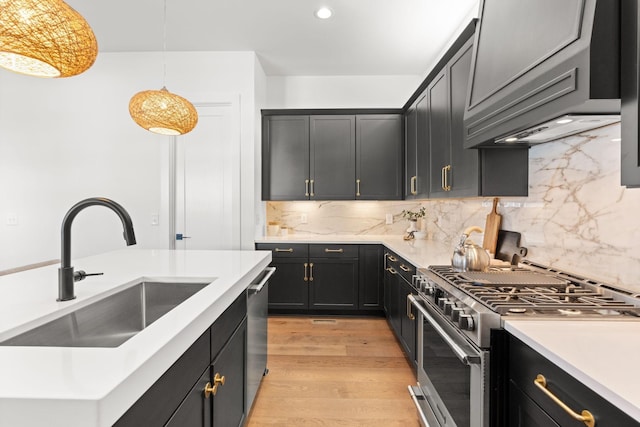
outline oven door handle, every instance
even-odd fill
[[[407,297],[411,302],[411,303],[422,315],[438,333],[441,337],[450,347],[459,359],[459,360],[468,365],[477,364],[481,364],[481,358],[479,353],[467,351],[454,341],[435,320],[431,315],[413,295],[408,295]]]

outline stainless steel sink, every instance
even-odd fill
[[[107,297],[0,343],[0,346],[38,346],[61,347],[117,347],[150,325],[155,321],[206,286],[209,283],[142,281],[115,294]]]

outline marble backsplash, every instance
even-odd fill
[[[640,189],[630,189],[620,186],[620,125],[616,124],[550,143],[534,146],[529,155],[529,197],[500,198],[498,211],[503,217],[502,228],[522,233],[522,245],[528,248],[528,259],[560,268],[632,290],[640,293],[640,230],[638,213],[640,209]],[[492,198],[459,199],[383,202],[360,201],[302,202],[267,202],[266,220],[289,227],[289,232],[294,234],[329,235],[338,234],[374,235],[403,234],[408,225],[400,213],[406,209],[415,211],[423,205],[428,213],[421,226],[429,234],[429,238],[445,242],[453,248],[461,232],[470,225],[483,226],[492,204]],[[386,214],[393,214],[393,224],[385,225]],[[482,243],[482,235],[473,238],[478,243]],[[301,222],[305,214],[307,223]]]

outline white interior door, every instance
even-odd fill
[[[175,139],[175,249],[239,249],[241,244],[240,225],[240,145],[239,100],[226,102],[195,105],[199,115],[198,123],[194,131]]]

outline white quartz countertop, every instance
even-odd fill
[[[288,243],[293,244],[297,243],[320,244],[382,244],[417,267],[421,268],[425,268],[431,265],[449,265],[451,262],[451,256],[453,252],[453,248],[443,242],[432,240],[413,239],[408,241],[403,240],[402,236],[376,235],[292,235],[288,236],[283,236],[265,237],[254,240],[258,243],[280,243],[284,244]]]
[[[640,321],[568,321],[512,320],[506,319],[505,329],[607,400],[638,421],[640,420],[640,372],[637,368],[638,355],[640,355]]]
[[[20,347],[0,346],[0,426],[110,426],[160,377],[248,286],[271,261],[271,253],[263,251],[183,251],[126,249],[72,261],[72,266],[89,272],[104,272],[103,276],[90,277],[75,284],[77,299],[65,302],[57,302],[57,265],[0,277],[0,341],[102,298],[134,283],[142,278],[149,279],[177,278],[194,279],[212,283],[117,348]]]

